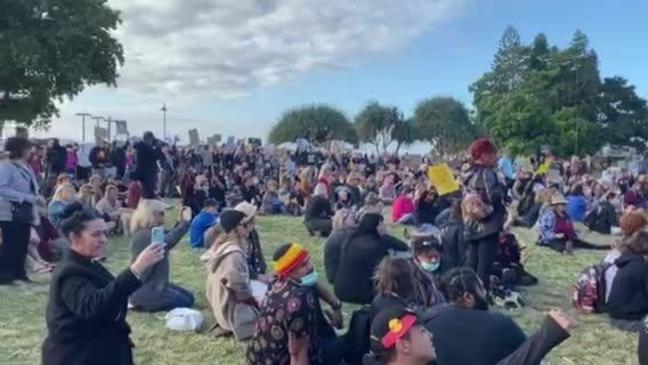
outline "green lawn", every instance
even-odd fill
[[[559,307],[568,311],[576,323],[572,338],[552,353],[547,362],[552,365],[562,364],[607,365],[636,364],[636,337],[613,329],[608,325],[605,317],[578,315],[571,310],[569,299],[570,286],[582,268],[598,260],[602,254],[578,251],[575,256],[563,256],[532,245],[533,233],[528,230],[518,230],[520,241],[528,244],[529,257],[527,265],[529,270],[540,278],[540,285],[527,290],[529,305],[524,309],[510,313],[529,334],[540,325],[545,312],[554,307]],[[214,340],[202,334],[190,334],[173,332],[165,329],[164,322],[159,315],[130,313],[129,321],[133,329],[133,339],[136,345],[135,353],[137,364],[223,364],[232,365],[244,363],[243,346],[231,340]],[[45,334],[44,312],[48,288],[47,277],[38,277],[35,284],[10,287],[0,287],[0,364],[39,364],[40,346]],[[290,241],[300,242],[309,248],[320,270],[323,256],[323,239],[309,237],[298,218],[268,218],[260,217],[258,226],[265,254],[268,258],[279,244]],[[198,308],[211,317],[204,298],[205,269],[199,260],[200,253],[190,249],[186,243],[181,243],[172,254],[172,280],[194,291]],[[128,262],[128,239],[116,238],[111,241],[108,267],[115,273],[125,268]],[[589,239],[603,243],[605,238],[586,235]],[[347,319],[351,308],[345,307]],[[402,229],[398,228],[393,230],[401,235]]]

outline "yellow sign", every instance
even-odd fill
[[[456,180],[453,175],[452,171],[447,164],[443,163],[429,167],[428,172],[428,177],[430,182],[437,190],[440,195],[445,195],[456,191],[460,189],[460,184]]]

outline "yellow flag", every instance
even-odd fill
[[[430,182],[437,190],[440,195],[445,195],[456,191],[460,189],[460,184],[456,180],[453,175],[452,171],[446,163],[442,163],[429,167],[428,172],[428,177]]]

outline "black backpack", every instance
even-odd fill
[[[348,331],[344,336],[345,351],[344,358],[345,362],[352,365],[362,365],[362,357],[370,351],[370,334],[372,318],[372,311],[371,306],[366,305],[353,312],[349,325]]]

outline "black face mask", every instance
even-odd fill
[[[474,308],[476,310],[480,310],[487,311],[489,308],[489,303],[487,299],[476,294],[474,294],[475,301]]]

